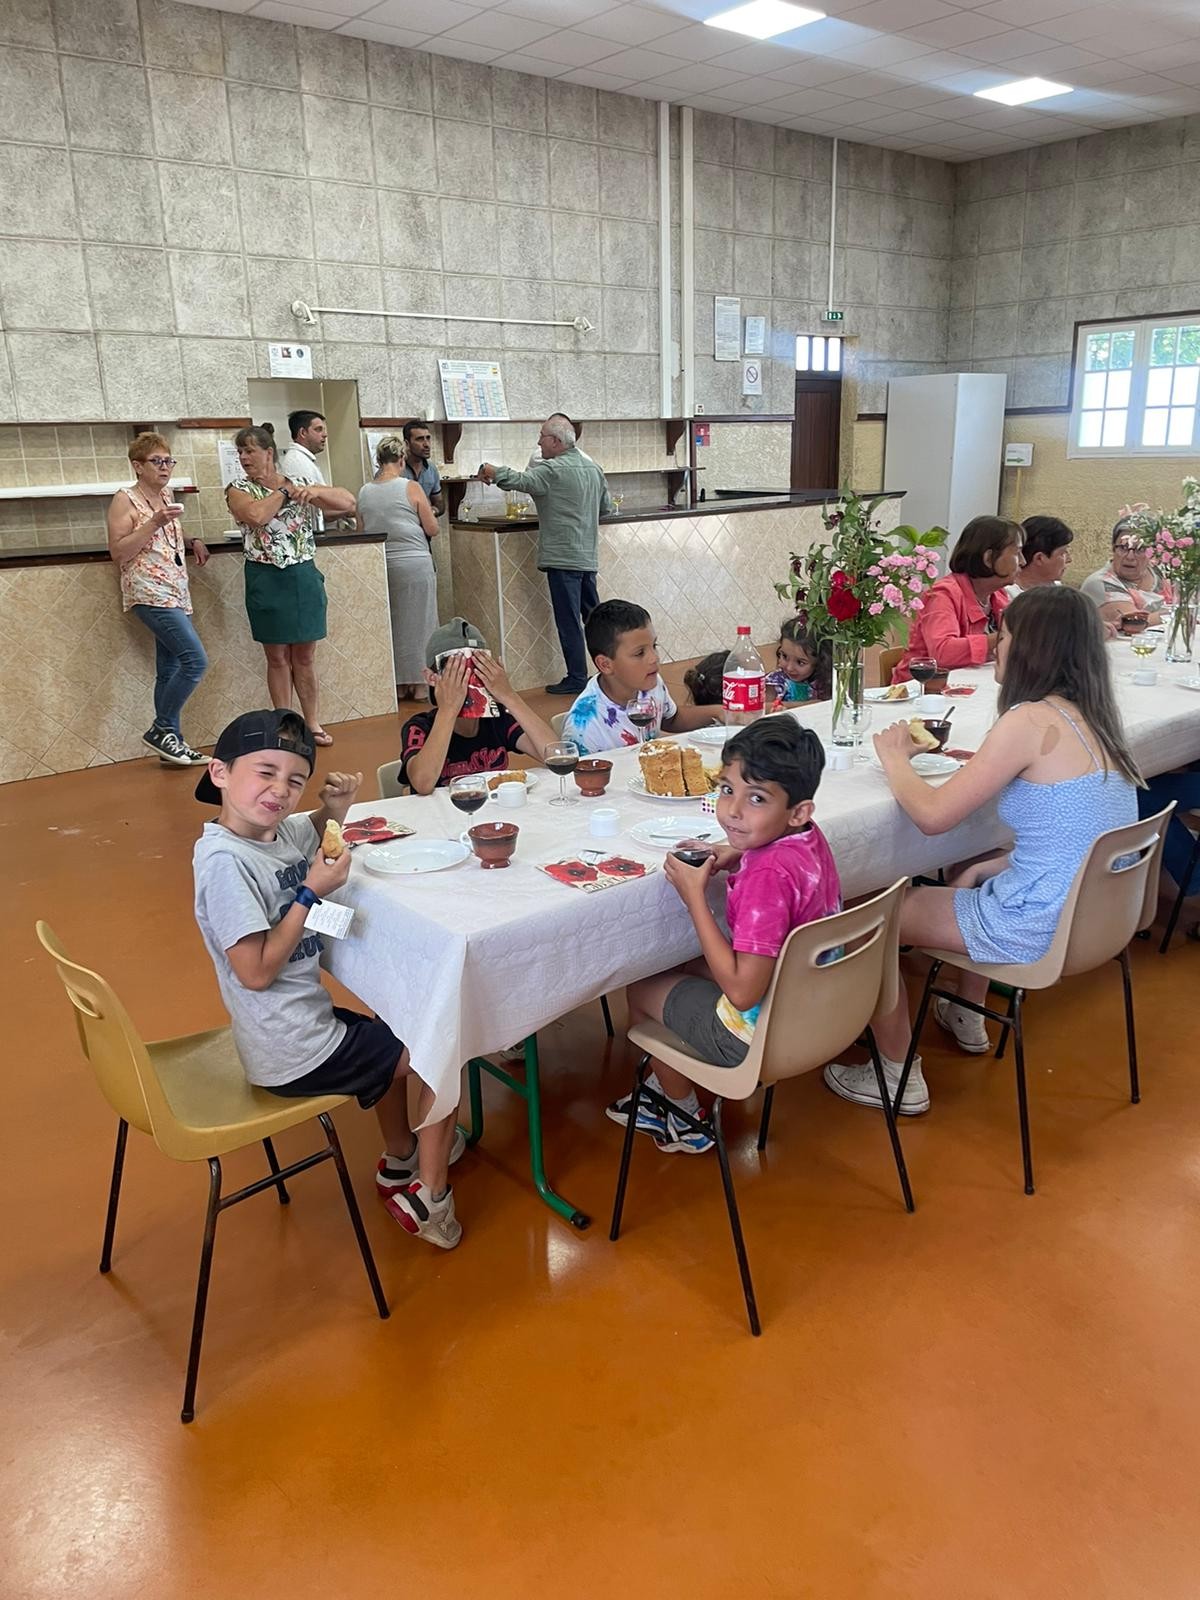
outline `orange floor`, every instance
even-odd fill
[[[1009,1069],[927,1045],[932,1115],[902,1126],[919,1209],[903,1214],[880,1119],[832,1098],[814,1076],[780,1091],[769,1155],[753,1151],[753,1109],[731,1113],[735,1168],[766,1332],[747,1336],[714,1161],[664,1158],[639,1140],[622,1242],[605,1236],[620,1139],[602,1106],[628,1082],[629,1062],[590,1007],[545,1032],[549,1168],[559,1188],[598,1219],[579,1237],[532,1196],[516,1107],[495,1089],[486,1144],[455,1173],[464,1244],[447,1256],[404,1238],[371,1203],[374,1119],[347,1108],[338,1117],[394,1315],[377,1321],[329,1169],[296,1180],[288,1211],[264,1195],[221,1219],[196,1423],[177,1420],[207,1173],[167,1162],[143,1138],[132,1138],[113,1274],[96,1271],[114,1124],[79,1057],[72,1023],[31,927],[43,915],[78,956],[108,973],[149,1037],[221,1022],[215,981],[191,917],[190,849],[200,821],[187,775],[139,761],[0,789],[7,895],[3,934],[9,1010],[0,1302],[5,1400],[0,1447],[0,1594],[7,1600],[308,1600],[375,1596],[827,1600],[1196,1600],[1200,1517],[1200,1131],[1196,1075],[1198,945],[1134,950],[1145,1101],[1128,1104],[1117,970],[1086,977],[1028,1007],[1037,1197],[1023,1196]],[[397,722],[383,718],[338,729],[337,764],[373,767],[396,753]],[[258,1175],[249,1155],[229,1162],[232,1176]]]

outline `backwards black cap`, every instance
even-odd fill
[[[228,763],[239,757],[267,750],[283,750],[300,756],[307,762],[310,776],[315,766],[315,744],[311,733],[299,714],[289,710],[261,710],[242,714],[222,731],[214,747],[213,758]],[[215,786],[207,768],[195,788],[195,798],[201,803],[221,806],[221,791]]]

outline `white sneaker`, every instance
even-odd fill
[[[385,1153],[378,1162],[376,1177],[377,1189],[385,1199],[392,1193],[409,1185],[419,1176],[418,1163],[419,1146],[415,1146],[410,1158],[403,1160],[391,1157]],[[456,1126],[448,1158],[448,1165],[454,1165],[465,1152],[466,1142],[462,1129]]]
[[[953,1036],[962,1050],[974,1054],[988,1053],[992,1048],[983,1017],[962,1006],[943,998],[936,998],[934,1006],[934,1017],[938,1026]]]
[[[463,1229],[456,1217],[452,1190],[448,1188],[441,1201],[435,1201],[428,1188],[418,1178],[405,1188],[392,1193],[385,1202],[385,1207],[393,1218],[410,1234],[423,1239],[440,1248],[448,1250],[455,1248],[461,1239]]]
[[[835,1062],[825,1066],[823,1075],[826,1085],[838,1096],[853,1103],[883,1108],[872,1064],[850,1065]],[[930,1106],[930,1097],[922,1072],[922,1058],[918,1055],[914,1059],[902,1102],[898,1109],[899,1114],[912,1116],[926,1113]],[[896,1063],[883,1058],[882,1063],[885,1082],[893,1098],[899,1083],[904,1063]]]

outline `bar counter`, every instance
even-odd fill
[[[777,640],[785,608],[775,594],[774,583],[787,577],[790,557],[826,537],[820,509],[833,494],[800,492],[776,496],[710,500],[695,507],[629,510],[601,520],[598,586],[601,599],[620,597],[643,605],[652,615],[663,660],[681,660],[730,647],[737,625],[748,624],[756,641]],[[545,576],[536,568],[536,518],[452,520],[450,534],[456,610],[474,622],[503,657],[513,683],[521,689],[561,679],[563,667]],[[878,509],[879,524],[886,530],[898,524],[900,494],[892,494]]]
[[[153,719],[154,642],[148,630],[121,610],[119,572],[104,546],[64,546],[5,552],[0,558],[0,783],[150,755],[140,741]],[[381,536],[333,532],[317,536],[318,564],[325,578],[328,598],[328,636],[317,649],[322,719],[330,723],[395,711],[387,582]],[[210,546],[211,559],[202,569],[188,563],[194,621],[209,658],[209,671],[183,710],[183,732],[192,745],[207,746],[236,714],[268,704],[263,649],[251,639],[244,607],[242,543],[231,541]]]

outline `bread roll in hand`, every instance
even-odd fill
[[[341,826],[336,820],[330,819],[326,824],[322,839],[321,849],[323,857],[330,862],[339,859],[347,848],[343,835]]]

